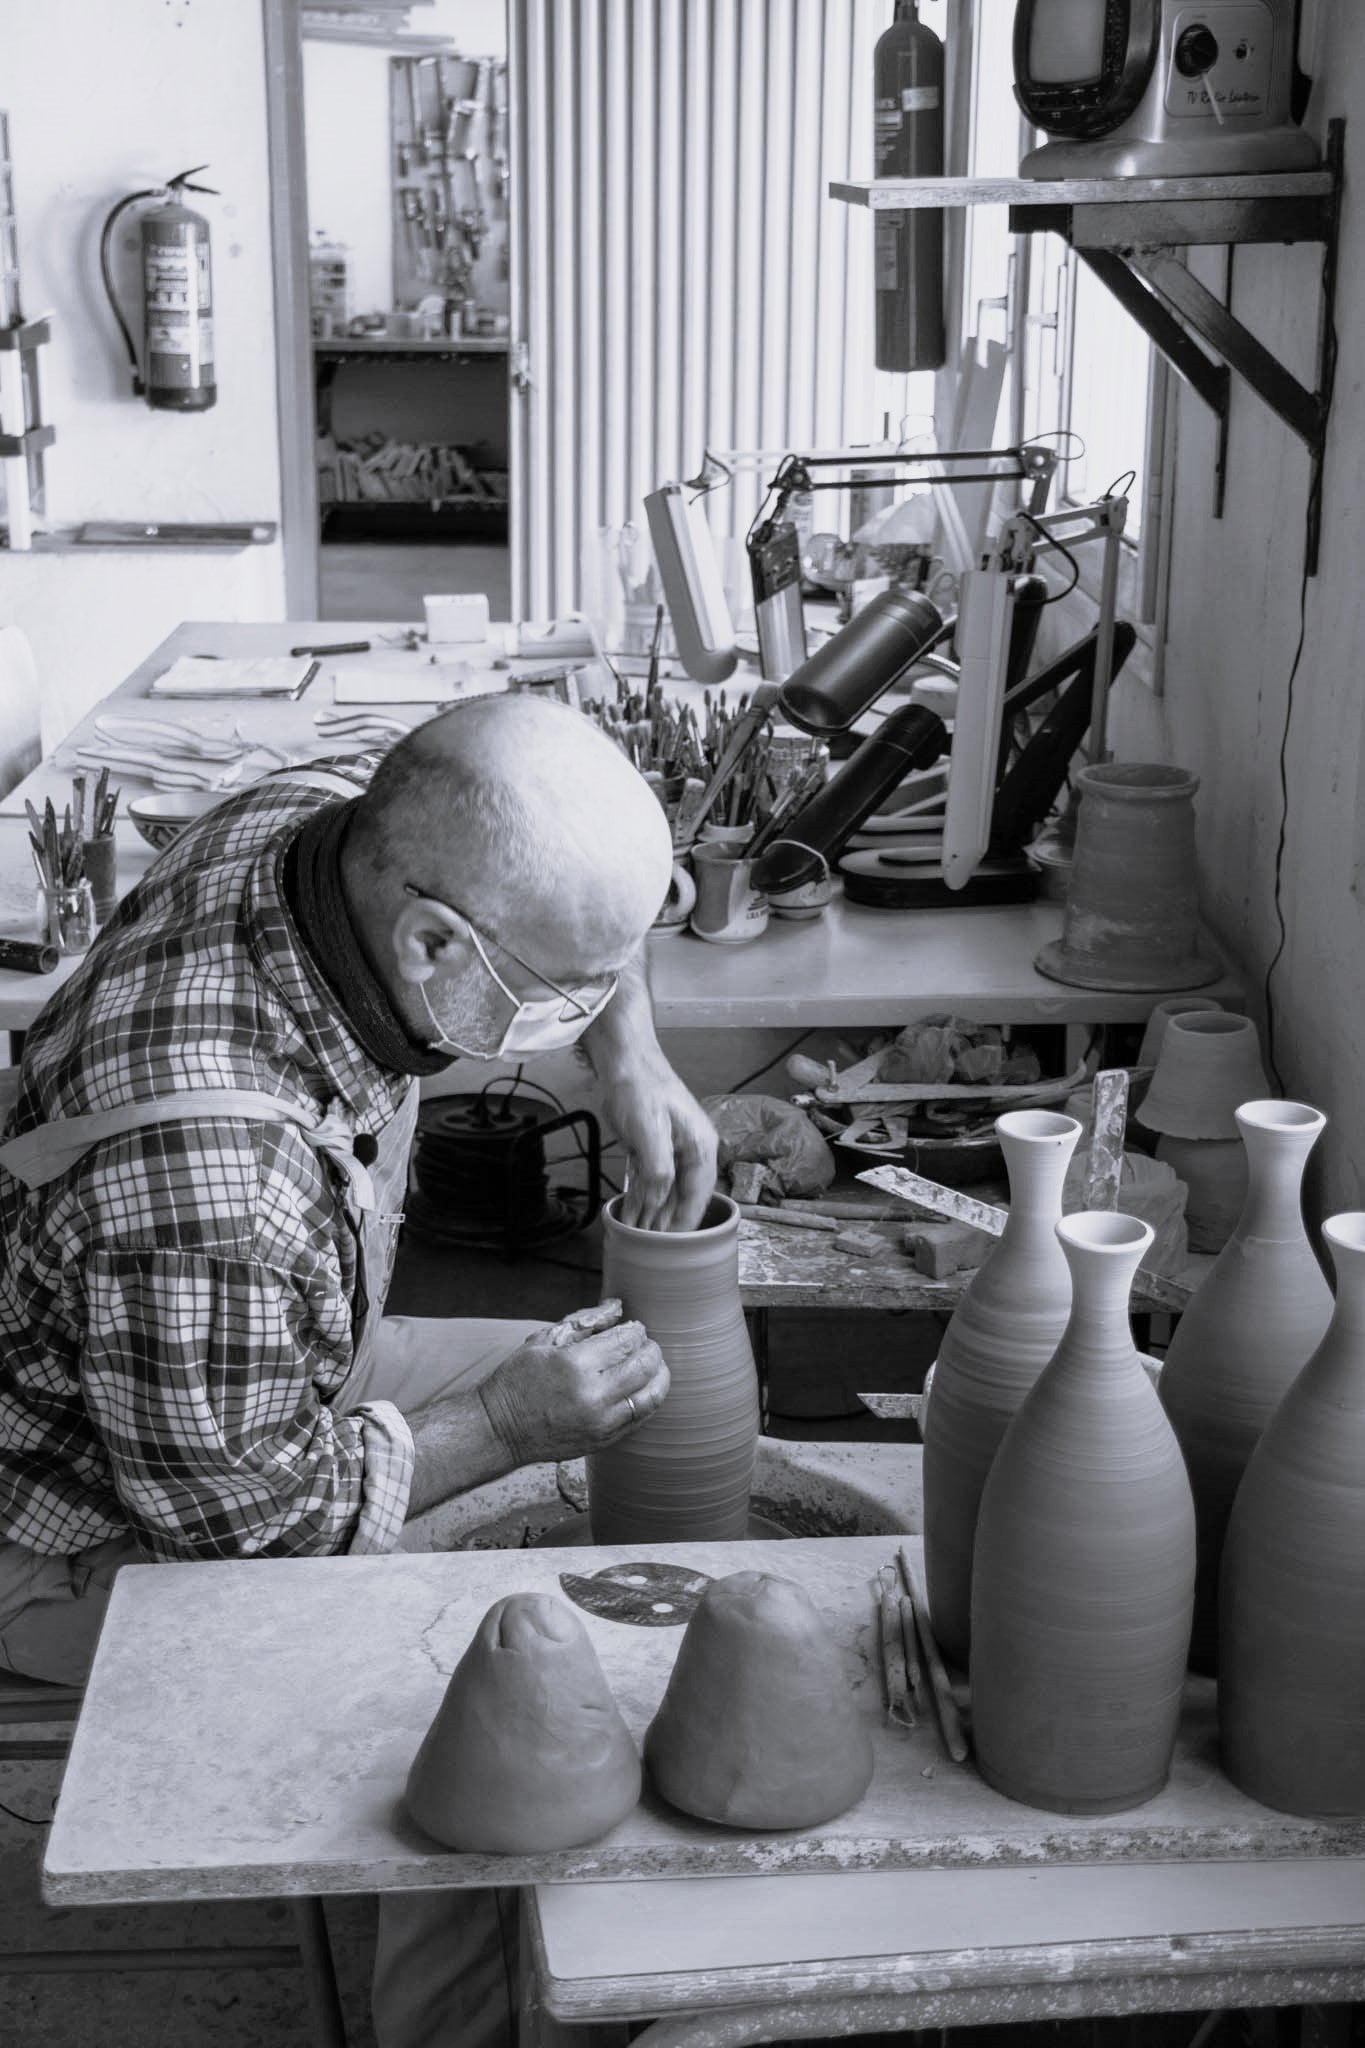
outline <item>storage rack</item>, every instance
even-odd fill
[[[1058,232],[1142,328],[1174,369],[1210,407],[1218,422],[1214,513],[1222,514],[1232,374],[1248,384],[1307,447],[1312,467],[1305,569],[1316,573],[1320,535],[1319,484],[1325,454],[1334,344],[1333,327],[1345,122],[1331,120],[1322,167],[1298,171],[1208,176],[1047,180],[957,177],[831,182],[830,197],[875,211],[1007,204],[1012,233]],[[1315,386],[1309,390],[1186,266],[1176,252],[1186,246],[1321,242],[1323,258]]]

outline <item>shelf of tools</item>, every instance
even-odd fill
[[[393,535],[505,538],[507,529],[508,186],[506,65],[502,59],[428,53],[389,60],[393,243],[392,311],[385,317],[316,336],[313,344],[323,532],[335,539]]]

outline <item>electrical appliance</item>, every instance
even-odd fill
[[[1017,0],[1012,41],[1016,99],[1028,120],[1052,138],[1023,157],[1019,172],[1029,178],[1177,176],[1310,168],[1319,161],[1316,144],[1298,125],[1308,86],[1295,64],[1299,0]]]
[[[130,360],[133,392],[155,409],[202,412],[216,403],[210,232],[208,221],[183,202],[184,192],[215,194],[215,189],[192,182],[207,165],[179,172],[163,186],[136,192],[119,201],[106,217],[100,237],[100,275]],[[142,348],[141,360],[128,322],[115,294],[111,257],[114,229],[127,209],[145,201],[157,202],[139,220]]]

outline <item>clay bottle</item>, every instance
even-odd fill
[[[1320,1820],[1365,1816],[1365,1213],[1351,1212],[1330,1218],[1322,1229],[1336,1268],[1336,1303],[1327,1334],[1279,1404],[1251,1454],[1228,1521],[1220,1582],[1219,1705],[1223,1768],[1239,1789],[1272,1808]]]
[[[1070,1117],[1044,1110],[1024,1110],[1003,1114],[995,1123],[1009,1178],[1010,1202],[1006,1228],[971,1279],[945,1331],[934,1368],[932,1400],[925,1405],[923,1472],[926,1579],[932,1620],[941,1650],[949,1661],[965,1667],[969,1652],[972,1549],[981,1490],[1006,1427],[1060,1341],[1071,1307],[1071,1280],[1056,1228],[1061,1218],[1063,1178],[1082,1127]]]
[[[982,1494],[973,1571],[971,1686],[973,1737],[979,1771],[995,1789],[1028,1805],[1070,1813],[1102,1813],[1136,1806],[1155,1796],[1166,1782],[1177,1730],[1192,1609],[1195,1561],[1194,1514],[1188,1478],[1173,1432],[1133,1345],[1127,1308],[1133,1276],[1153,1236],[1150,1225],[1115,1211],[1070,1215],[1057,1227],[1074,1284],[1072,1312],[1057,1352],[1022,1404],[1002,1442]]]
[[[1194,1494],[1198,1536],[1198,1574],[1190,1666],[1203,1674],[1216,1672],[1218,1574],[1227,1519],[1248,1458],[1272,1412],[1322,1337],[1331,1315],[1332,1295],[1304,1228],[1300,1190],[1306,1161],[1327,1121],[1320,1111],[1299,1102],[1264,1100],[1244,1103],[1235,1111],[1248,1159],[1249,1191],[1236,1228],[1178,1322],[1160,1375],[1159,1393],[1184,1452]]]
[[[670,1388],[662,1405],[633,1433],[587,1459],[590,1526],[594,1543],[687,1540],[734,1540],[746,1537],[759,1416],[757,1378],[738,1288],[738,1208],[729,1198],[717,1195],[695,1232],[649,1231],[626,1226],[619,1219],[619,1197],[604,1209],[604,1294],[621,1298],[627,1317],[641,1321],[662,1352],[670,1372]]]

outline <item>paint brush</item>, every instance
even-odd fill
[[[898,1555],[902,1576],[912,1605],[914,1622],[934,1699],[940,1730],[946,1750],[953,1761],[960,1763],[967,1761],[969,1750],[960,1715],[930,1621],[926,1591],[920,1573],[910,1559],[904,1546],[899,1546]]]

